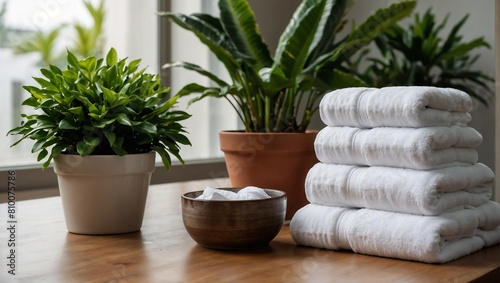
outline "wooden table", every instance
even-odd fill
[[[230,186],[226,179],[208,180],[154,185],[150,189],[143,227],[140,232],[122,235],[100,236],[87,236],[68,233],[65,226],[60,197],[21,201],[16,203],[17,222],[16,247],[16,275],[8,274],[8,238],[10,234],[6,228],[0,229],[0,282],[160,282],[446,282],[500,282],[500,245],[487,248],[466,257],[442,265],[428,264],[356,254],[349,251],[328,251],[295,245],[290,236],[288,226],[284,226],[280,233],[267,248],[251,251],[232,252],[211,250],[200,247],[190,238],[183,226],[180,211],[180,196],[185,192],[202,189],[206,186]],[[1,220],[7,228],[7,204],[3,203],[0,207]]]

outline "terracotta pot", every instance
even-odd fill
[[[114,234],[134,232],[141,229],[151,175],[155,167],[155,153],[147,153],[145,154],[131,154],[123,156],[107,155],[83,156],[61,154],[54,159],[54,170],[57,174],[59,186],[67,228],[69,232],[81,234]]]
[[[286,219],[290,220],[296,211],[308,203],[306,198],[304,185],[306,176],[311,167],[318,162],[314,149],[314,141],[318,131],[308,131],[304,133],[250,133],[239,131],[224,131],[219,133],[220,141],[220,146],[224,154],[230,180],[233,187],[257,186],[261,188],[281,190],[287,193],[287,208]]]

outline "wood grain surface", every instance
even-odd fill
[[[357,254],[350,251],[328,251],[295,245],[290,236],[288,226],[284,226],[277,237],[264,249],[234,252],[212,250],[200,247],[189,237],[182,223],[180,200],[182,193],[202,189],[208,186],[231,186],[226,178],[155,185],[150,188],[143,227],[140,232],[120,235],[98,236],[87,236],[67,233],[60,197],[52,197],[16,202],[16,262],[15,275],[8,274],[8,260],[9,252],[8,241],[10,234],[6,227],[0,230],[0,282],[161,282],[449,282],[500,282],[500,245],[487,248],[466,257],[444,264],[429,264]],[[2,226],[7,227],[7,203],[1,203],[0,208]]]

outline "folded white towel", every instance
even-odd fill
[[[315,140],[315,152],[319,161],[326,163],[378,166],[390,166],[426,170],[461,165],[470,165],[476,163],[478,159],[477,151],[473,148],[482,142],[482,135],[471,127],[461,127],[457,126],[445,127],[403,128],[393,128],[387,127],[367,129],[363,129],[352,127],[331,127],[327,126],[320,131]]]
[[[483,164],[479,163],[471,166],[457,167],[451,167],[427,171],[408,169],[373,166],[369,167],[363,167],[344,165],[317,163],[309,171],[305,181],[305,190],[308,201],[312,203],[331,206],[366,208],[423,215],[435,215],[454,210],[462,209],[466,206],[478,206],[486,202],[491,198],[495,175],[492,170]]]
[[[293,239],[299,245],[336,250],[341,249],[348,249],[357,253],[410,260],[432,263],[442,263],[450,261],[477,251],[484,247],[500,243],[500,205],[491,201],[478,207],[469,208],[437,216],[423,216],[366,209],[352,209],[309,204],[299,210],[293,217],[290,224],[290,232]]]
[[[386,87],[378,89],[372,88],[347,88],[336,90],[325,95],[320,102],[319,109],[320,117],[325,124],[331,126],[351,126],[363,128],[382,127],[414,127],[459,125],[464,126],[471,120],[470,112],[473,105],[470,96],[464,92],[456,89],[446,88],[412,86],[410,87]]]

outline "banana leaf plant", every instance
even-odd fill
[[[165,68],[180,67],[197,72],[209,78],[214,84],[206,86],[191,82],[179,91],[179,97],[198,94],[190,103],[209,97],[226,98],[236,111],[247,132],[305,132],[313,115],[317,110],[317,101],[326,92],[342,87],[363,85],[362,81],[349,73],[341,71],[338,67],[358,50],[369,43],[380,33],[411,13],[416,5],[416,1],[405,1],[392,4],[385,8],[376,11],[346,36],[337,41],[336,34],[345,23],[345,17],[351,0],[304,0],[297,8],[280,38],[277,49],[272,55],[260,32],[253,12],[247,0],[219,0],[218,5],[220,12],[220,18],[201,13],[188,15],[161,11],[159,15],[196,35],[210,50],[225,67],[232,81],[228,82],[209,71],[191,62],[177,62],[165,64]]]
[[[468,13],[451,28],[449,33],[445,38],[439,34],[446,26],[449,14],[438,24],[432,11],[428,9],[421,17],[417,12],[408,28],[397,25],[392,26],[377,37],[374,42],[382,58],[371,57],[367,58],[368,52],[363,50],[358,58],[348,62],[348,69],[352,70],[370,86],[379,87],[397,85],[415,85],[445,87],[460,89],[476,99],[484,105],[489,105],[489,99],[493,94],[492,83],[494,79],[481,71],[473,70],[473,65],[481,55],[474,55],[470,53],[479,48],[491,48],[482,36],[466,42],[462,42],[463,36],[459,33],[468,18]],[[370,62],[362,72],[359,61]]]

